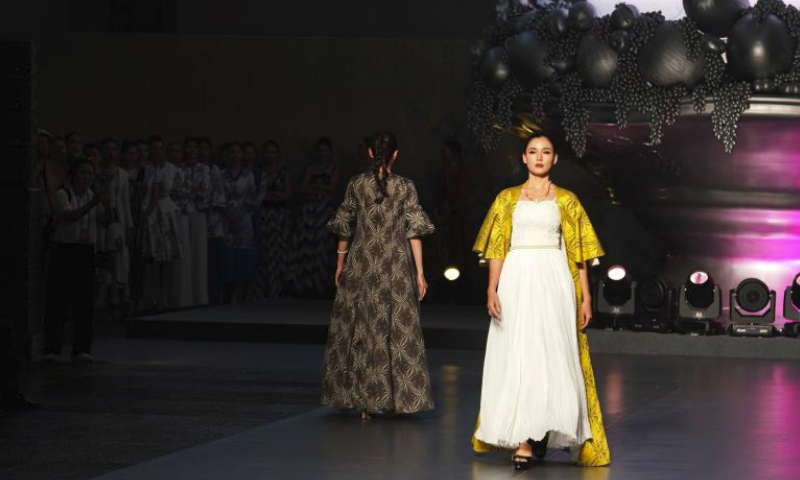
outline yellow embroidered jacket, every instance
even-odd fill
[[[560,212],[562,237],[576,293],[576,321],[580,323],[580,307],[583,296],[577,265],[605,254],[585,211],[574,193],[562,188],[556,188],[556,201]],[[497,196],[480,230],[472,250],[486,259],[504,259],[510,248],[512,225],[512,218],[521,190],[521,185],[503,190]],[[604,429],[589,352],[587,335],[579,330],[579,352],[587,399],[588,415],[593,438],[583,444],[578,457],[578,464],[584,466],[601,466],[610,464],[610,453]],[[473,437],[473,449],[481,453],[495,448],[486,444]]]

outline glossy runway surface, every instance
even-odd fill
[[[105,480],[250,479],[498,479],[515,478],[629,480],[654,479],[800,479],[800,451],[797,447],[800,419],[796,407],[800,394],[800,366],[797,362],[733,359],[615,355],[594,355],[594,366],[614,464],[609,467],[584,469],[569,465],[567,453],[550,451],[545,463],[515,475],[506,454],[473,455],[469,442],[479,404],[482,351],[431,350],[429,355],[437,404],[435,412],[400,418],[378,418],[364,423],[359,418],[320,408],[97,477]],[[322,361],[321,346],[261,344],[259,352],[243,355],[235,350],[256,345],[215,344],[196,357],[200,361],[241,363],[245,369],[248,357],[304,375],[319,370]],[[205,344],[185,342],[183,348],[203,348]],[[216,355],[215,361],[205,355]]]

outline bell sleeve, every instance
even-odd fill
[[[404,195],[403,204],[406,227],[406,236],[408,239],[419,238],[430,235],[435,232],[435,227],[428,216],[419,204],[418,195],[414,183],[409,181]]]
[[[582,263],[606,255],[587,214],[576,197],[570,208],[570,221],[566,222],[564,236],[565,246],[568,256],[576,263]]]
[[[344,200],[333,216],[326,225],[326,229],[340,238],[349,238],[353,236],[353,226],[355,222],[357,205],[354,189],[353,181],[351,179],[346,189]]]
[[[507,234],[506,221],[507,223],[506,212],[507,208],[504,208],[502,195],[498,195],[490,208],[488,213],[480,229],[472,249],[475,252],[479,254],[481,261],[488,259],[504,259],[506,252],[506,240]]]

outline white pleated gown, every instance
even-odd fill
[[[561,240],[559,208],[554,200],[539,202],[519,201],[513,214],[511,248],[504,261],[498,286],[501,320],[492,319],[488,336],[483,375],[479,427],[475,434],[476,438],[491,445],[516,449],[519,444],[529,439],[540,440],[550,431],[549,448],[576,447],[592,437],[587,414],[585,387],[579,357],[574,286]]]

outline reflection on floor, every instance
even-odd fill
[[[401,418],[379,418],[368,422],[315,406],[322,355],[322,346],[111,339],[98,343],[98,364],[84,368],[63,365],[43,370],[31,392],[45,403],[45,410],[0,419],[0,479],[81,479],[108,472],[98,478],[105,480],[214,479],[504,479],[516,478],[571,479],[800,479],[796,440],[800,425],[794,402],[800,397],[800,369],[797,362],[598,354],[593,358],[614,464],[608,468],[580,469],[569,464],[565,452],[550,451],[545,463],[523,474],[514,474],[507,455],[474,456],[469,441],[479,403],[482,352],[473,350],[430,350],[429,358],[437,404],[434,412]],[[37,469],[36,458],[46,466]],[[30,463],[19,464],[18,455]]]

